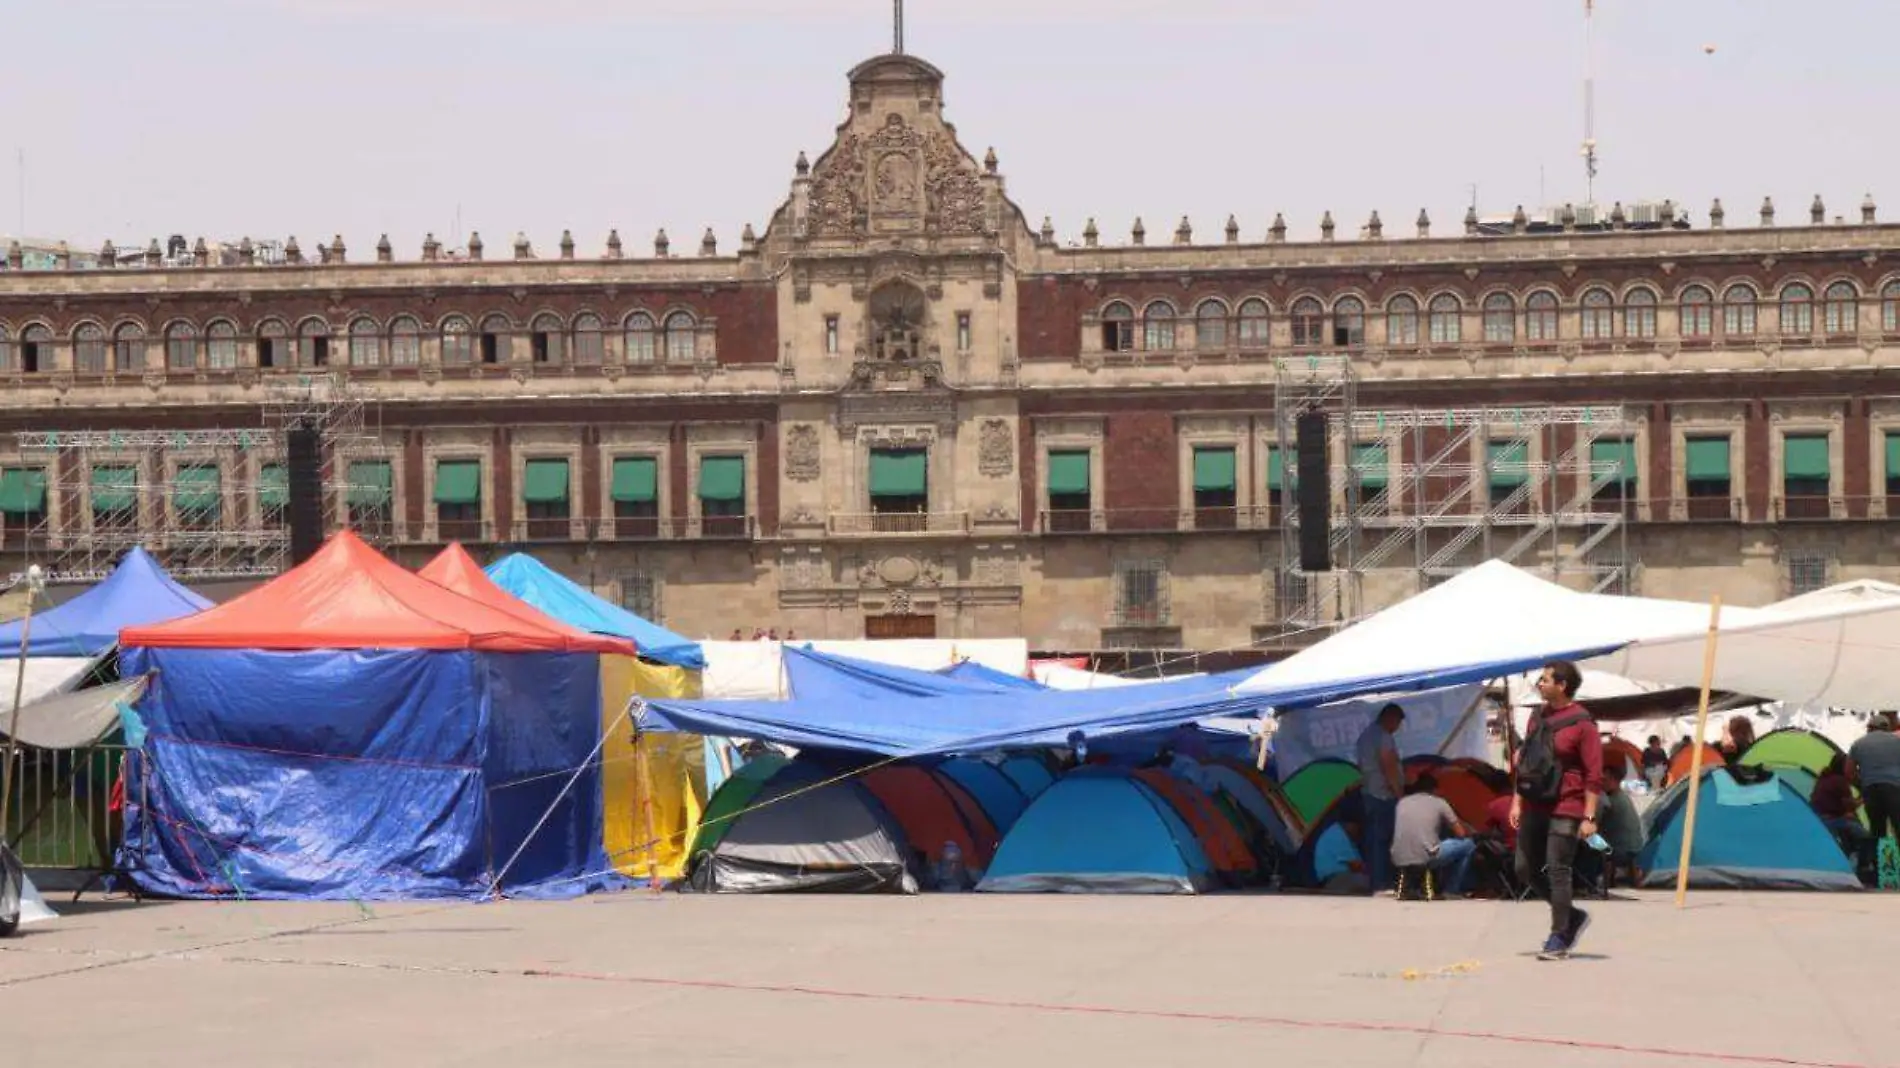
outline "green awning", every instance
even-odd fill
[[[1592,465],[1616,464],[1617,468],[1612,476],[1612,484],[1618,483],[1626,485],[1635,484],[1638,474],[1635,442],[1627,440],[1600,440],[1591,442],[1590,457]],[[1593,472],[1593,478],[1607,472]]]
[[[927,452],[921,449],[874,449],[870,455],[869,492],[871,497],[919,497],[927,494]]]
[[[1355,448],[1353,467],[1359,478],[1359,483],[1363,488],[1376,490],[1386,488],[1389,476],[1388,457],[1388,446],[1384,444],[1357,444]]]
[[[1236,487],[1236,452],[1232,447],[1198,447],[1193,450],[1193,490],[1198,491],[1233,491]]]
[[[288,490],[286,469],[282,464],[264,464],[260,469],[257,493],[259,505],[264,508],[282,508],[288,505]]]
[[[1491,486],[1512,487],[1523,485],[1528,479],[1528,454],[1527,443],[1520,441],[1496,441],[1488,443],[1489,455],[1488,481]]]
[[[1090,453],[1084,450],[1050,451],[1048,455],[1048,477],[1047,490],[1050,495],[1088,495],[1091,489],[1090,466]]]
[[[657,501],[657,460],[652,457],[616,458],[613,463],[610,496],[613,501],[633,503],[651,503]]]
[[[214,465],[192,465],[178,468],[174,479],[173,500],[174,507],[180,511],[191,512],[213,512],[220,508],[220,490],[219,469]]]
[[[45,510],[46,494],[46,476],[43,468],[7,468],[0,472],[0,511],[10,515],[40,514]]]
[[[703,456],[700,463],[698,495],[701,500],[720,501],[739,501],[745,498],[745,459],[741,456]]]
[[[569,462],[565,459],[529,459],[525,465],[522,495],[526,503],[549,503],[566,502],[569,498]]]
[[[479,460],[442,460],[437,463],[435,472],[434,501],[439,504],[460,505],[478,504],[481,499],[481,465]]]
[[[1827,435],[1787,435],[1783,441],[1783,477],[1790,479],[1824,481],[1830,478],[1829,443]]]
[[[391,464],[387,461],[358,461],[350,464],[348,471],[348,486],[346,490],[346,499],[348,506],[389,508],[393,497],[393,474]]]
[[[130,466],[94,466],[91,471],[91,502],[94,512],[118,512],[134,510],[138,505],[137,468]]]
[[[1730,479],[1730,440],[1726,437],[1711,438],[1695,438],[1686,440],[1686,480],[1691,481],[1726,481]]]
[[[1267,467],[1266,488],[1273,493],[1277,493],[1284,487],[1285,471],[1285,463],[1280,449],[1277,445],[1267,447],[1266,469]]]
[[[1885,454],[1886,458],[1885,477],[1890,480],[1895,479],[1900,479],[1900,433],[1890,432],[1885,436]]]

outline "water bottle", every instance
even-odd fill
[[[938,868],[938,891],[943,892],[961,892],[964,888],[965,872],[962,854],[959,846],[953,840],[945,843],[940,858]]]

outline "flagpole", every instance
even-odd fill
[[[1695,733],[1693,739],[1686,819],[1678,866],[1675,903],[1679,909],[1685,906],[1697,814],[1700,782],[1705,745],[1703,741],[1709,714],[1710,698],[1716,660],[1721,599],[1719,595],[1711,599],[1709,624],[1706,639]]]

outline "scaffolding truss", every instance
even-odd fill
[[[285,446],[292,429],[306,426],[318,431],[323,527],[330,532],[350,522],[373,535],[388,528],[389,488],[378,480],[360,485],[349,483],[350,459],[381,442],[371,409],[340,375],[316,374],[268,384],[256,426],[172,430],[142,429],[36,430],[16,434],[18,454],[44,479],[43,505],[0,533],[14,577],[37,562],[55,583],[99,581],[128,549],[142,545],[181,581],[260,578],[280,574],[288,566],[290,489]]]

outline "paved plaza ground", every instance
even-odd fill
[[[555,903],[405,905],[86,902],[0,946],[0,1064],[297,1065],[861,1065],[1213,1065],[1377,1066],[1521,1064],[1552,1068],[1736,1065],[1900,1065],[1900,1018],[1891,995],[1900,971],[1900,895],[1696,894],[1683,912],[1662,894],[1596,904],[1597,921],[1578,960],[1551,964],[1533,959],[1546,916],[1542,905],[1239,895],[1194,898],[937,896],[711,898],[637,892]]]

